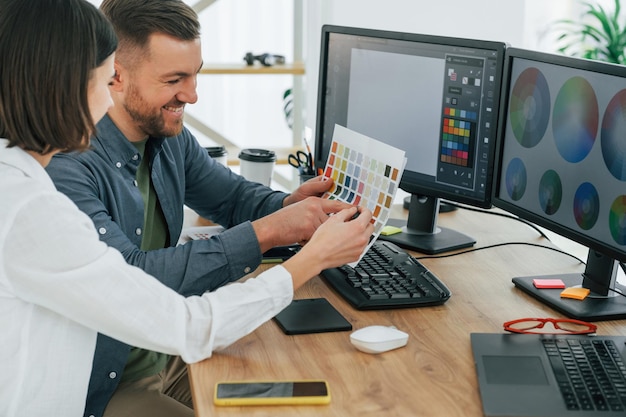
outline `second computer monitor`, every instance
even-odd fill
[[[381,238],[393,241],[401,246],[425,253],[437,253],[474,245],[474,239],[459,232],[437,226],[439,198],[481,207],[490,207],[502,70],[506,44],[501,42],[485,41],[327,25],[322,28],[322,37],[316,132],[316,166],[324,166],[332,141],[335,124],[343,126],[405,151],[408,161],[399,187],[412,194],[408,222],[391,219],[389,224],[402,226],[404,232]]]
[[[514,48],[509,48],[506,55],[500,127],[501,131],[496,173],[494,205],[590,248],[584,273],[515,277],[515,285],[568,316],[585,320],[626,319],[626,288],[618,283],[617,276],[620,262],[626,262],[626,67],[612,64]],[[582,300],[561,297],[561,289],[541,289],[537,279],[558,279],[568,288],[581,286],[592,292]]]

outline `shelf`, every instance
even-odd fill
[[[259,63],[250,66],[243,60],[236,62],[205,63],[199,72],[200,74],[213,75],[291,75],[293,80],[291,103],[293,107],[292,142],[291,147],[273,149],[277,156],[277,165],[287,164],[287,155],[299,147],[301,148],[305,127],[303,108],[304,104],[304,84],[305,66],[303,56],[303,47],[304,43],[303,30],[304,25],[303,6],[302,1],[294,1],[293,18],[293,36],[294,40],[293,49],[293,62],[280,65],[264,66]],[[228,165],[239,165],[238,159],[239,147],[215,130],[209,127],[203,120],[193,117],[188,112],[185,116],[185,123],[194,128],[217,144],[225,146],[228,151]],[[292,190],[298,186],[299,180],[297,176],[285,176],[279,173],[275,173],[274,180],[280,185]],[[196,0],[193,8],[198,14],[214,4],[218,0]]]
[[[250,66],[244,63],[239,64],[235,63],[225,63],[221,64],[217,63],[213,64],[208,64],[202,67],[199,74],[281,74],[304,75],[305,71],[305,67],[303,62],[293,62],[295,63],[281,65],[265,66],[258,64]]]

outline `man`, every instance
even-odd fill
[[[247,181],[211,159],[183,124],[184,105],[197,101],[196,77],[202,65],[199,25],[195,12],[180,0],[104,0],[100,8],[112,22],[119,39],[115,65],[116,74],[111,85],[114,106],[98,125],[91,151],[56,156],[47,168],[58,189],[69,196],[93,220],[102,240],[122,253],[128,263],[139,267],[183,295],[199,294],[240,278],[258,267],[263,252],[274,246],[307,241],[315,230],[331,214],[348,206],[343,203],[315,198],[330,187],[330,182],[315,180],[307,182],[290,195]],[[165,414],[193,415],[185,365],[179,359],[131,347],[99,334],[84,415],[105,416],[121,415],[122,410],[136,416],[143,411],[152,417],[161,409]],[[208,241],[195,241],[175,247],[181,231],[185,204],[201,215],[229,229]],[[165,411],[172,403],[172,398],[177,399],[171,411]]]

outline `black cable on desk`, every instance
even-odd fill
[[[467,206],[452,202],[446,200],[446,204],[462,209],[487,214],[494,215],[507,218],[518,221],[532,228],[536,231],[544,238],[549,241],[551,241],[549,237],[540,229],[532,223],[526,220],[520,218],[511,214],[495,212],[488,210]]]
[[[446,204],[462,209],[492,215],[500,216],[521,222],[534,229],[543,237],[551,243],[550,239],[545,233],[532,223],[516,216],[505,213],[501,213],[460,204],[446,200]],[[487,246],[479,248],[475,248],[468,250],[447,255],[431,256],[425,256],[416,259],[423,259],[454,256],[479,250],[497,247],[499,246],[512,245],[516,244],[533,246],[548,249],[572,257],[584,265],[587,264],[579,258],[571,254],[556,248],[542,245],[525,242],[507,242],[509,243],[504,243]],[[626,294],[614,288],[609,288],[609,290],[626,297]],[[623,262],[618,262],[621,268],[626,274],[626,266]]]
[[[509,245],[525,245],[537,247],[552,250],[559,253],[569,256],[580,262],[580,263],[584,265],[587,263],[576,256],[557,248],[533,243],[525,242],[503,242],[505,243],[500,243],[466,250],[458,252],[442,255],[431,255],[416,257],[415,258],[419,260],[424,259],[432,259],[450,257],[464,254],[481,250],[494,248],[497,247]]]
[[[478,251],[486,249],[490,249],[503,246],[512,245],[526,245],[551,250],[571,257],[575,259],[581,263],[581,264],[586,265],[586,262],[577,257],[576,256],[554,247],[546,246],[538,244],[526,242],[507,242],[503,243],[495,244],[477,248],[474,248],[458,252],[442,255],[430,255],[418,257],[414,258],[418,260],[427,259],[433,259],[450,257]],[[626,297],[626,294],[621,291],[614,288],[608,288],[608,290],[620,295]],[[621,262],[620,265],[625,272],[626,272],[624,265]],[[591,279],[588,276],[587,279]]]

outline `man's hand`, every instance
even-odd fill
[[[293,193],[286,197],[283,203],[283,207],[290,205],[303,200],[309,197],[319,197],[323,195],[323,193],[329,190],[333,184],[333,180],[327,177],[322,176],[318,176],[307,181],[300,185]]]
[[[372,213],[364,207],[360,209],[360,214],[355,220],[354,216],[357,212],[357,208],[353,207],[335,214],[315,232],[309,243],[282,265],[291,273],[295,289],[312,277],[318,274],[324,269],[341,265],[357,260],[369,242],[374,229],[371,222]]]
[[[351,205],[337,200],[329,200],[316,197],[309,197],[299,202],[291,204],[269,215],[252,222],[262,253],[275,246],[297,243],[304,244],[309,240],[317,228],[328,219],[329,215],[351,207]]]

